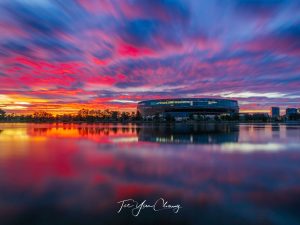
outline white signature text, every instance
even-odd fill
[[[162,198],[159,198],[154,204],[150,204],[146,203],[146,200],[139,202],[133,199],[128,199],[117,202],[120,206],[119,210],[116,212],[119,213],[124,209],[130,209],[133,216],[137,217],[143,209],[149,208],[156,212],[164,210],[170,210],[177,214],[182,207],[180,204],[173,205],[168,203],[169,202]]]

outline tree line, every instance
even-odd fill
[[[162,117],[157,114],[152,117],[142,118],[138,112],[128,112],[112,111],[108,109],[103,110],[85,109],[80,109],[77,113],[71,114],[64,114],[54,115],[48,112],[44,111],[38,111],[31,114],[24,115],[20,115],[13,113],[7,114],[4,110],[0,109],[0,121],[5,122],[73,122],[86,122],[90,123],[99,122],[136,122],[140,121],[157,122],[162,122],[191,121],[225,121],[248,122],[283,122],[289,120],[300,120],[300,114],[294,114],[287,116],[282,116],[278,118],[271,118],[268,114],[262,113],[240,115],[238,114],[231,115],[209,116],[202,115],[192,114],[187,118],[179,119],[168,113],[163,117]]]
[[[23,115],[19,115],[14,113],[7,114],[4,110],[0,109],[0,120],[8,122],[119,122],[136,121],[141,120],[139,113],[133,112],[127,112],[113,111],[106,109],[107,110],[80,109],[77,113],[73,114],[62,114],[54,115],[51,113],[44,111],[37,111],[32,114]]]

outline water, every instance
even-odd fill
[[[244,224],[300,224],[300,125],[270,124],[217,124],[133,125],[110,124],[90,125],[58,124],[0,124],[0,223],[12,225],[44,225],[133,224]],[[119,212],[122,200],[133,199],[140,204],[145,200],[147,205],[153,205],[157,199],[156,209],[163,209],[161,197],[174,207],[179,204],[182,208],[176,213],[170,209],[155,211],[151,208],[143,208],[136,218],[132,209],[124,208]]]

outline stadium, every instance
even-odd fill
[[[144,118],[148,118],[157,116],[160,117],[165,117],[170,116],[180,118],[190,117],[192,115],[203,115],[207,116],[212,115],[231,115],[239,113],[239,109],[238,102],[235,100],[222,99],[208,98],[177,98],[175,99],[170,99],[148,100],[139,102],[137,108],[138,113]]]

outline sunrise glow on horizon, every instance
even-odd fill
[[[280,1],[260,0],[228,0],[224,1],[184,0],[161,1],[143,0],[66,0],[62,1],[50,0],[1,0],[0,8],[0,108],[9,113],[25,114],[40,110],[44,110],[55,114],[74,113],[83,108],[135,111],[137,102],[150,99],[155,99],[204,97],[233,99],[238,100],[241,112],[269,112],[271,106],[300,108],[300,20],[299,16],[300,2],[295,0]]]

